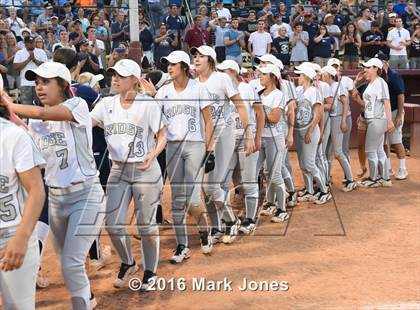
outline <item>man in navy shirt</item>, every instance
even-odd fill
[[[303,30],[307,32],[308,32],[309,38],[308,55],[309,61],[312,61],[314,56],[314,39],[318,31],[319,26],[313,19],[312,13],[308,12],[304,12],[304,19]]]
[[[116,48],[119,44],[120,42],[125,41],[128,39],[128,24],[125,20],[125,15],[124,11],[119,11],[116,18],[116,22],[112,23],[111,27],[112,41],[112,48]]]
[[[393,123],[394,121],[395,131],[387,135],[388,139],[384,148],[387,154],[388,160],[388,167],[391,168],[389,146],[393,146],[395,148],[397,156],[399,160],[399,170],[395,177],[398,180],[403,180],[407,178],[408,174],[405,162],[405,150],[402,141],[402,130],[404,119],[404,114],[405,88],[403,80],[399,73],[389,67],[388,60],[389,60],[388,56],[381,52],[374,56],[383,62],[383,70],[386,72],[388,81],[387,82],[389,91],[392,115]]]
[[[180,38],[182,37],[182,33],[185,28],[185,24],[183,20],[178,14],[178,9],[176,4],[172,4],[170,14],[164,18],[164,23],[169,26],[168,27],[169,30],[178,32],[178,37]],[[179,40],[178,45],[178,49],[182,48],[181,47],[181,40]]]

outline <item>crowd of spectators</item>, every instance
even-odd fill
[[[291,1],[221,0],[200,3],[190,26],[187,22],[186,11],[180,0],[146,0],[146,5],[139,10],[139,40],[141,44],[140,57],[144,70],[154,67],[166,72],[166,65],[160,62],[160,58],[177,49],[186,50],[206,44],[214,47],[219,62],[229,58],[246,67],[251,67],[255,58],[270,52],[281,60],[286,67],[292,67],[306,61],[312,61],[322,66],[332,57],[340,57],[345,69],[359,68],[359,61],[371,58],[380,50],[389,55],[391,68],[408,69],[420,69],[420,16],[413,1],[389,2],[381,9],[371,0],[354,5],[347,0],[318,1],[310,0],[310,7],[298,3],[292,5]],[[106,2],[93,0],[79,0],[68,2],[58,0],[53,3],[42,0],[25,1],[21,0],[0,0],[0,70],[8,89],[20,88],[22,102],[27,102],[33,95],[33,83],[25,80],[24,73],[29,69],[49,60],[56,49],[64,47],[74,49],[78,56],[80,73],[104,74],[105,70],[119,60],[128,57],[130,48],[128,15],[128,0],[110,0]],[[106,77],[100,84],[105,88],[107,81]]]

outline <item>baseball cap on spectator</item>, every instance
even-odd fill
[[[331,66],[335,65],[340,66],[340,62],[339,59],[335,58],[330,58],[327,63],[327,66]]]
[[[303,16],[306,17],[312,17],[312,13],[310,12],[305,12]]]
[[[71,6],[71,3],[69,2],[65,2],[67,3],[64,3],[63,7],[64,5],[64,7]]]
[[[58,16],[54,15],[50,18],[53,19],[57,19],[58,20],[59,19]]]
[[[266,54],[264,55],[255,59],[255,63],[259,64],[261,61],[265,62],[269,62],[277,66],[281,70],[285,69],[284,68],[284,66],[281,60],[280,60],[273,55],[271,54]]]
[[[336,76],[337,74],[337,70],[333,67],[329,65],[325,66],[321,69],[321,72],[331,74],[329,75]]]
[[[168,56],[164,57],[161,58],[161,62],[165,64],[171,63],[172,64],[176,64],[182,62],[189,66],[190,64],[190,58],[186,52],[178,50],[170,53]]]
[[[217,69],[223,71],[229,69],[234,70],[238,75],[240,72],[240,70],[239,66],[235,61],[231,60],[224,60],[222,63],[217,65]]]
[[[382,61],[388,61],[389,59],[389,57],[381,51],[380,51],[373,57],[380,59]]]
[[[84,45],[89,44],[89,41],[86,39],[82,39],[79,43],[79,45]]]
[[[82,24],[82,21],[80,19],[76,19],[75,21],[74,19],[74,24],[78,23]]]
[[[272,64],[268,64],[263,66],[259,66],[258,65],[257,70],[264,74],[273,74],[278,79],[280,79],[280,70],[277,65]]]
[[[397,14],[395,13],[391,13],[387,16],[390,18],[397,17]]]
[[[123,59],[119,61],[115,64],[115,65],[107,70],[109,72],[115,72],[119,75],[123,77],[127,77],[132,76],[139,78],[141,77],[141,69],[139,65],[134,61],[129,59]]]
[[[25,78],[29,81],[34,81],[38,75],[40,78],[55,78],[57,77],[62,79],[67,82],[71,85],[71,75],[69,69],[64,65],[60,63],[56,62],[45,62],[38,67],[34,69],[28,70],[25,74]]]
[[[24,42],[29,42],[33,43],[35,39],[33,36],[30,35],[24,38]]]
[[[302,65],[297,66],[294,71],[297,74],[303,74],[312,80],[316,77],[317,74],[316,71],[308,66],[305,66],[301,64]]]
[[[380,69],[384,68],[383,67],[383,64],[381,60],[377,58],[372,58],[368,60],[370,61],[368,61],[364,63],[362,63],[362,66],[366,68],[370,68],[370,67],[374,66]]]
[[[23,33],[26,32],[29,34],[30,34],[30,29],[26,28],[22,28],[20,31],[20,35],[23,36]]]
[[[45,6],[45,9],[49,10],[47,9],[53,9],[53,6],[49,3],[48,2]]]
[[[330,13],[327,13],[324,18],[324,22],[327,18],[334,17],[334,15]]]
[[[215,50],[211,47],[206,45],[203,45],[199,47],[198,48],[194,47],[190,49],[190,53],[194,56],[197,52],[201,54],[202,55],[211,57],[214,61],[215,62],[217,62],[217,58]]]

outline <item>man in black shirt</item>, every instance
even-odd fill
[[[364,60],[366,61],[371,58],[375,57],[375,56],[386,43],[383,35],[379,29],[379,24],[376,20],[371,23],[371,30],[366,31],[361,37],[362,47],[361,49]]]
[[[100,68],[99,67],[99,61],[97,56],[93,54],[89,51],[89,42],[87,39],[83,39],[80,43],[80,51],[78,54],[80,64],[81,68],[80,73],[87,72],[89,72],[93,74],[98,74]]]

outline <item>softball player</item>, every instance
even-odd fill
[[[212,136],[213,128],[210,109],[211,102],[210,95],[206,89],[200,85],[198,81],[191,79],[188,74],[190,61],[189,55],[182,51],[175,51],[161,59],[161,63],[168,65],[168,72],[172,81],[159,89],[155,97],[168,121],[168,131],[167,135],[168,143],[166,149],[166,168],[171,187],[171,203],[174,229],[176,236],[177,247],[170,261],[175,264],[189,258],[191,254],[189,247],[186,223],[186,211],[194,217],[198,225],[202,252],[207,255],[212,251],[212,245],[209,236],[205,207],[201,203],[201,184],[203,176],[202,162],[206,154],[211,152],[213,147]],[[204,119],[204,129],[201,123]]]
[[[365,104],[364,116],[367,121],[366,143],[365,150],[368,161],[369,171],[369,177],[362,180],[359,184],[363,187],[379,187],[377,186],[391,187],[392,183],[389,177],[389,169],[387,166],[386,155],[383,148],[385,132],[393,132],[395,129],[392,120],[389,95],[387,84],[379,75],[383,67],[382,61],[376,58],[371,58],[369,61],[363,64],[366,78],[369,84],[363,94],[363,100]],[[382,177],[378,179],[378,168]]]
[[[62,64],[54,62],[46,62],[35,69],[26,71],[26,79],[35,81],[37,97],[45,107],[14,105],[14,109],[17,114],[27,118],[44,120],[44,122],[32,121],[29,125],[30,131],[46,162],[45,175],[45,182],[49,189],[49,223],[60,258],[65,285],[70,292],[73,309],[90,309],[96,306],[96,301],[91,291],[84,263],[90,247],[93,241],[98,234],[102,225],[104,208],[104,192],[99,182],[98,175],[92,150],[92,125],[87,104],[83,99],[73,96],[70,89],[71,77],[69,70]]]
[[[332,198],[326,185],[325,178],[316,165],[315,162],[320,134],[320,130],[318,125],[322,116],[322,100],[318,89],[313,84],[317,72],[308,66],[303,65],[296,67],[295,73],[299,75],[296,103],[295,126],[295,142],[300,166],[303,172],[310,176],[304,179],[305,183],[305,191],[301,197],[314,197],[316,204],[324,204]],[[314,196],[312,177],[318,186],[320,192],[318,196]]]
[[[347,76],[341,75],[340,70],[341,69],[340,65],[340,61],[336,58],[332,58],[327,61],[327,66],[331,66],[335,68],[337,72],[337,76],[341,82],[340,83],[344,88],[347,92],[348,99],[353,93],[356,90],[354,81]],[[351,162],[350,155],[350,147],[349,147],[352,128],[352,120],[351,107],[349,104],[349,109],[346,118],[346,123],[347,131],[343,135],[343,151],[349,163]]]
[[[322,68],[322,79],[331,87],[331,91],[334,95],[333,107],[330,112],[331,141],[332,147],[332,152],[339,162],[343,170],[345,177],[345,181],[343,191],[348,192],[354,190],[356,186],[356,184],[353,178],[350,163],[345,155],[343,151],[343,134],[350,129],[347,128],[347,113],[349,109],[348,92],[341,84],[342,83],[336,81],[337,77],[337,71],[331,66],[326,66]]]
[[[141,74],[141,70],[137,63],[128,59],[118,61],[115,66],[107,70],[113,74],[112,81],[112,88],[117,95],[103,99],[96,105],[91,113],[94,126],[98,125],[105,129],[105,136],[112,165],[107,187],[106,215],[105,219],[106,229],[110,235],[111,241],[121,260],[120,270],[113,286],[119,288],[127,284],[130,276],[136,272],[138,267],[132,255],[130,238],[125,227],[129,203],[133,197],[135,208],[135,213],[138,231],[141,238],[144,272],[141,290],[148,290],[150,283],[156,276],[159,253],[159,232],[156,223],[156,209],[159,202],[163,185],[161,172],[156,157],[164,148],[166,144],[166,121],[162,116],[158,104],[150,97],[137,92],[138,80]],[[155,144],[155,134],[158,138]]]
[[[10,110],[6,106],[7,99],[3,93],[3,80],[0,75],[0,146],[0,162],[0,203],[1,207],[0,224],[0,290],[3,309],[35,309],[36,276],[39,266],[39,252],[37,238],[34,229],[44,203],[45,195],[40,168],[45,162],[29,135],[21,128],[11,122]]]
[[[262,134],[262,144],[257,165],[259,171],[265,161],[268,173],[268,181],[267,193],[273,191],[277,199],[277,205],[274,215],[271,220],[273,222],[281,222],[287,220],[289,216],[286,210],[286,190],[281,172],[281,166],[283,162],[286,150],[285,145],[285,140],[280,121],[286,105],[285,98],[282,92],[277,88],[280,77],[280,69],[275,65],[271,64],[267,64],[256,68],[260,73],[260,82],[263,89],[260,93],[261,100],[265,114],[265,125]],[[267,202],[271,205],[276,205],[272,196],[267,196]]]
[[[215,72],[216,68],[216,54],[213,48],[204,45],[197,48],[192,48],[191,53],[194,57],[195,70],[198,75],[198,81],[207,88],[214,102],[211,106],[211,111],[214,129],[215,147],[214,155],[215,159],[215,168],[205,176],[204,181],[205,182],[204,189],[208,201],[207,206],[212,225],[212,239],[213,244],[217,243],[223,235],[220,216],[219,218],[218,210],[223,210],[222,217],[226,226],[223,239],[224,242],[231,242],[237,234],[240,225],[240,221],[235,215],[233,211],[226,203],[226,199],[227,191],[231,189],[226,185],[226,179],[228,171],[228,167],[234,151],[235,141],[235,136],[229,98],[235,104],[245,129],[245,151],[247,155],[254,153],[254,141],[251,127],[249,123],[248,113],[238,91],[227,74],[219,72]]]
[[[235,127],[235,135],[236,137],[235,150],[228,169],[229,173],[227,178],[229,181],[236,167],[238,168],[239,176],[240,181],[236,185],[242,187],[245,198],[245,219],[241,224],[240,231],[245,234],[251,234],[256,228],[256,219],[259,195],[258,188],[258,177],[257,164],[259,152],[258,151],[246,157],[244,146],[244,128],[234,104],[231,104]],[[258,95],[248,83],[241,82],[239,65],[234,61],[230,60],[226,60],[217,66],[217,69],[229,75],[237,88],[248,112],[250,123],[254,137],[254,142],[257,150],[261,144],[261,136],[264,124],[264,113],[258,99]],[[228,194],[227,203],[230,203],[230,196]]]

